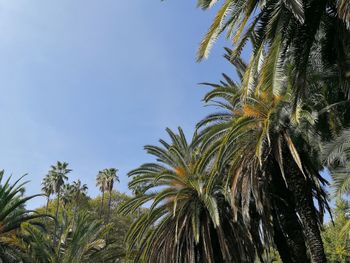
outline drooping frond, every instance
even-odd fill
[[[350,161],[350,130],[345,130],[342,134],[338,136],[335,140],[324,145],[323,150],[323,158],[332,175],[333,181],[333,186],[335,195],[340,196],[343,194],[348,194],[350,191]]]
[[[213,22],[206,35],[202,41],[199,48],[197,57],[198,61],[208,57],[210,50],[212,46],[217,39],[222,28],[224,24],[224,21],[226,17],[232,10],[233,1],[231,0],[226,0],[216,15]],[[208,2],[210,1],[206,1],[204,2]]]

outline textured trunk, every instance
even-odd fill
[[[104,191],[102,191],[102,197],[100,211],[100,220],[102,217],[103,212],[104,198]]]
[[[275,233],[274,240],[281,257],[284,263],[292,262],[290,263],[310,262],[307,256],[307,251],[305,243],[304,236],[301,225],[296,213],[294,201],[292,197],[292,193],[288,190],[283,179],[279,169],[276,163],[270,164],[270,168],[274,169],[272,173],[272,187],[271,191],[273,195],[274,217],[273,216],[274,224],[274,229]]]
[[[48,194],[47,200],[45,212],[46,216],[48,214],[48,207],[49,205],[50,197]],[[47,219],[48,221],[47,217],[45,217],[45,222],[47,225]]]
[[[48,208],[50,199],[49,195],[47,198],[46,209],[45,210],[45,214],[48,214]]]
[[[289,251],[289,246],[281,227],[279,223],[274,223],[274,241],[276,245],[278,251],[283,263],[294,263],[291,257],[290,249]],[[278,222],[277,215],[275,214],[273,218],[274,222]]]
[[[322,240],[321,236],[315,207],[313,202],[312,191],[309,181],[303,175],[295,163],[293,159],[289,156],[290,158],[286,158],[288,175],[286,177],[289,189],[292,191],[293,196],[295,200],[296,208],[302,223],[307,244],[309,248],[311,257],[313,263],[327,263]]]
[[[284,234],[291,256],[291,261],[295,263],[304,262],[306,263],[310,261],[307,255],[307,250],[301,227],[297,217],[294,211],[285,211],[285,213],[279,216],[279,220],[281,224],[282,230]]]
[[[80,200],[80,195],[78,192],[75,202],[75,204],[73,212],[74,212],[74,216],[75,216],[78,210],[78,208]]]
[[[58,212],[59,208],[60,194],[60,190],[58,190],[57,194],[57,198],[56,209],[55,216],[56,220],[54,230],[54,238],[55,242],[54,243],[56,244],[58,239],[57,238],[56,234],[58,225]]]
[[[111,191],[109,191],[109,194],[108,207],[107,220],[106,221],[108,225],[110,219],[111,205]]]

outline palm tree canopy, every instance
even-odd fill
[[[99,171],[96,177],[96,186],[98,186],[101,192],[107,191],[107,187],[108,179],[107,174],[102,171]]]
[[[119,169],[114,168],[110,168],[108,169],[104,169],[103,172],[104,173],[106,174],[107,180],[107,189],[108,191],[112,191],[115,182],[119,182],[119,178],[117,174],[118,170]]]
[[[73,181],[72,185],[74,196],[75,194],[75,197],[82,195],[85,196],[87,194],[88,186],[86,184],[82,184],[79,178],[77,181]]]
[[[54,189],[56,193],[60,190],[61,186],[63,186],[65,181],[68,179],[67,174],[71,172],[72,170],[68,168],[69,163],[57,161],[56,165],[52,165],[50,170],[49,171],[49,175],[53,177],[54,185]]]
[[[221,6],[217,12],[213,22],[202,42],[198,51],[198,60],[208,57],[210,49],[220,34],[226,31],[228,37],[233,43],[234,47],[231,57],[231,61],[239,57],[248,40],[252,44],[253,50],[251,59],[245,77],[249,79],[250,71],[258,62],[262,52],[266,52],[267,56],[277,56],[283,61],[288,56],[296,66],[293,76],[293,90],[298,94],[305,91],[307,73],[311,72],[308,67],[311,50],[316,46],[320,47],[321,62],[325,68],[336,65],[339,77],[343,84],[337,88],[342,88],[348,93],[350,89],[350,66],[349,62],[350,50],[350,5],[348,0],[287,0],[270,1],[240,0],[226,0],[221,2]],[[220,1],[214,0],[198,0],[198,6],[204,9],[209,9]]]
[[[61,188],[61,193],[62,191],[61,198],[62,202],[64,206],[65,206],[73,201],[75,194],[73,185],[69,184],[64,184]]]
[[[193,143],[187,141],[181,127],[177,134],[167,128],[167,132],[171,139],[170,143],[160,140],[162,147],[146,145],[145,150],[157,158],[157,163],[147,163],[129,173],[132,178],[129,187],[134,188],[138,185],[143,184],[143,194],[136,195],[122,207],[121,211],[125,213],[134,212],[147,202],[151,202],[151,206],[148,212],[137,219],[130,229],[127,240],[131,247],[140,244],[140,252],[137,256],[136,262],[214,262],[214,258],[227,262],[233,259],[239,261],[245,259],[251,262],[255,255],[255,250],[249,238],[248,230],[232,220],[232,214],[220,180],[210,181],[208,175],[211,168],[198,165],[201,160],[201,153]]]
[[[44,178],[42,182],[42,191],[45,195],[49,196],[53,194],[54,194],[54,177],[51,172],[44,177]]]
[[[213,89],[205,95],[204,102],[210,102],[222,110],[210,115],[198,124],[199,133],[198,141],[202,140],[201,149],[208,157],[203,159],[208,163],[214,155],[216,169],[220,173],[230,167],[229,177],[225,178],[231,186],[231,193],[235,196],[241,196],[240,201],[245,209],[249,208],[251,196],[256,199],[257,208],[262,213],[266,210],[263,205],[264,201],[259,199],[264,197],[259,193],[262,181],[268,182],[264,169],[269,165],[268,159],[272,158],[279,168],[285,181],[286,168],[284,166],[284,160],[288,154],[304,176],[309,178],[315,188],[316,198],[323,204],[327,204],[324,190],[320,186],[325,182],[318,173],[322,166],[319,154],[321,146],[315,128],[318,114],[310,109],[308,101],[300,101],[295,108],[289,78],[290,66],[278,63],[278,58],[273,59],[268,55],[260,58],[250,81],[246,79],[245,72],[250,68],[241,59],[237,59],[232,62],[236,68],[241,79],[241,83],[236,82],[224,75],[225,80],[219,84],[203,83]],[[267,75],[263,72],[265,67],[269,66],[272,61],[278,64],[277,70]],[[314,100],[319,94],[312,94],[316,97],[309,97],[310,101]],[[264,78],[265,82],[256,81],[260,77]],[[231,49],[226,56],[230,60]],[[288,152],[283,150],[284,144]],[[244,82],[250,84],[244,86]]]

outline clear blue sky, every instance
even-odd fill
[[[158,139],[165,137],[165,127],[175,128],[180,125],[184,128],[187,134],[191,134],[195,123],[209,112],[201,101],[205,88],[198,86],[199,81],[218,81],[222,72],[231,73],[232,69],[223,59],[223,41],[216,45],[209,60],[199,64],[195,62],[196,49],[213,16],[213,12],[204,12],[196,8],[195,0],[168,0],[164,2],[157,0],[61,0],[57,1],[37,0],[22,0],[10,1],[0,0],[0,118],[1,122],[0,139],[0,167],[16,177],[28,172],[27,194],[40,193],[40,183],[50,166],[58,160],[69,162],[73,171],[70,175],[70,181],[79,178],[88,185],[91,197],[99,193],[95,185],[95,177],[98,170],[108,167],[119,167],[121,183],[117,185],[118,191],[127,192],[127,172],[150,159],[143,150],[144,144],[156,144]],[[44,203],[43,199],[38,198],[29,205],[35,207]]]

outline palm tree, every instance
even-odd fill
[[[100,224],[98,220],[92,220],[86,212],[78,212],[75,219],[69,218],[64,212],[59,222],[60,226],[62,230],[59,237],[60,242],[57,245],[48,234],[41,230],[36,226],[24,226],[23,241],[24,239],[24,248],[28,261],[23,262],[56,263],[70,263],[93,262],[92,257],[98,252],[103,251],[106,246],[105,240],[101,238],[104,234],[106,230],[104,226]],[[99,262],[99,258],[95,258],[95,262]]]
[[[66,208],[67,205],[72,203],[74,199],[74,190],[73,185],[69,184],[64,184],[61,188],[61,201],[64,208]]]
[[[50,200],[50,196],[54,194],[54,185],[53,178],[52,174],[47,174],[44,178],[42,182],[42,192],[46,195],[47,199],[46,207],[45,211],[46,215],[48,212],[48,208]]]
[[[100,219],[102,218],[104,202],[104,196],[105,192],[107,189],[107,185],[108,179],[106,173],[102,172],[104,171],[99,171],[96,178],[96,186],[98,186],[102,194],[101,198],[100,215]]]
[[[210,166],[201,166],[201,154],[193,143],[188,143],[181,128],[176,135],[169,128],[167,131],[171,139],[170,143],[160,140],[162,147],[152,146],[144,146],[148,153],[154,155],[157,159],[157,163],[146,163],[128,174],[133,177],[128,187],[133,189],[140,184],[149,190],[133,197],[122,206],[121,213],[133,213],[147,202],[151,202],[149,209],[135,221],[131,227],[127,237],[127,242],[131,248],[137,248],[138,252],[134,262],[158,262],[163,263],[168,262],[229,262],[254,262],[255,250],[260,244],[255,240],[255,247],[251,239],[258,231],[259,226],[253,224],[246,228],[241,220],[241,215],[236,223],[233,222],[232,214],[222,182],[219,177],[212,181],[208,177]]]
[[[7,262],[11,262],[9,258],[10,257],[18,260],[14,262],[19,262],[17,257],[19,254],[17,250],[20,242],[18,236],[21,225],[25,223],[31,224],[32,220],[37,218],[46,217],[46,215],[42,215],[30,210],[25,209],[26,203],[34,198],[43,195],[34,195],[26,197],[23,197],[24,187],[27,182],[22,182],[23,176],[13,183],[10,182],[11,176],[4,182],[4,173],[3,169],[0,173],[0,248],[0,260]]]
[[[73,181],[72,187],[73,189],[74,200],[75,200],[74,214],[76,213],[80,202],[80,198],[83,196],[86,196],[88,188],[86,184],[82,184],[79,178],[77,181]]]
[[[59,246],[56,251],[56,256],[60,260],[56,262],[68,263],[72,263],[87,262],[90,256],[95,253],[103,249],[106,245],[105,240],[101,238],[106,230],[103,225],[100,224],[98,220],[91,220],[86,212],[78,213],[76,220],[70,220],[69,218],[65,218],[62,222],[62,227],[63,231],[60,239],[61,241]]]
[[[56,222],[54,232],[54,236],[56,235],[57,227],[58,213],[61,195],[61,188],[64,184],[64,182],[68,179],[67,174],[71,172],[72,170],[68,168],[68,163],[64,162],[57,161],[56,165],[52,165],[50,171],[49,169],[49,173],[53,178],[54,186],[54,190],[57,195],[56,208],[55,216],[56,220]]]
[[[272,46],[278,46],[277,53],[281,60],[290,59],[295,63],[295,69],[293,76],[293,89],[298,96],[307,89],[306,79],[310,70],[308,66],[311,52],[316,45],[320,48],[321,61],[325,67],[336,65],[338,74],[344,85],[336,87],[339,89],[343,88],[348,93],[350,89],[349,61],[350,53],[350,18],[349,13],[350,5],[348,0],[292,0],[286,1],[242,0],[238,1],[225,0],[217,12],[213,22],[201,44],[198,53],[198,60],[205,58],[209,55],[210,48],[217,39],[219,35],[226,31],[227,37],[233,41],[234,49],[231,55],[232,60],[238,57],[249,40],[253,47],[252,56],[246,73],[247,79],[250,74],[250,70],[257,62],[262,52],[267,51],[267,55],[273,55]],[[218,0],[198,0],[198,5],[204,9],[210,9]],[[289,56],[285,56],[288,51]]]
[[[231,184],[234,214],[239,209],[243,209],[243,215],[248,215],[246,220],[250,220],[248,211],[252,208],[251,202],[254,201],[257,211],[264,218],[274,218],[275,241],[282,258],[286,262],[307,262],[306,247],[304,243],[304,237],[313,262],[326,262],[320,231],[320,221],[323,214],[323,209],[327,204],[326,195],[322,187],[325,182],[319,174],[322,167],[320,163],[319,148],[319,139],[314,131],[315,117],[313,113],[309,111],[307,102],[299,102],[296,108],[291,93],[287,74],[277,60],[267,55],[266,59],[260,58],[260,65],[256,70],[257,75],[251,80],[246,80],[244,74],[248,69],[240,59],[233,62],[239,67],[238,75],[242,77],[242,81],[250,82],[247,89],[234,82],[225,75],[225,79],[220,85],[206,83],[214,88],[206,95],[205,102],[213,101],[222,111],[209,116],[199,123],[199,140],[203,140],[201,150],[209,156],[215,156],[215,169],[219,174],[228,169],[227,184]],[[264,67],[269,67],[273,60],[279,65],[276,71],[265,71]],[[313,201],[314,197],[319,203],[320,212],[315,207]],[[263,72],[278,72],[278,74],[262,74],[259,69]],[[268,189],[270,195],[262,194]],[[263,207],[267,205],[270,209]],[[279,200],[284,200],[281,204]],[[269,228],[268,223],[265,228]],[[215,177],[214,172],[211,176]]]
[[[139,184],[137,185],[131,189],[134,196],[136,196],[144,194],[146,185],[143,185]]]
[[[109,193],[108,207],[107,220],[106,219],[107,224],[109,223],[111,208],[111,200],[112,192],[114,185],[115,182],[119,182],[119,178],[117,175],[118,169],[114,168],[110,168],[108,169],[104,169],[103,172],[104,173],[106,174],[107,180],[106,184],[107,188],[107,190]]]
[[[147,185],[146,184],[142,184],[140,183],[136,185],[131,188],[132,192],[134,196],[140,196],[144,194],[145,194],[146,189]],[[137,209],[137,216],[140,217],[141,211],[141,207]]]

